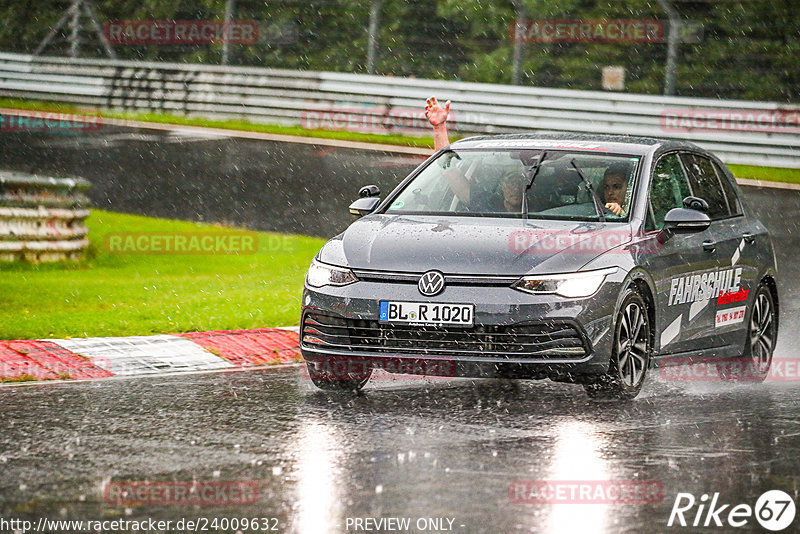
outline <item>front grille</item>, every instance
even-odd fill
[[[576,327],[569,323],[561,322],[517,324],[507,326],[477,325],[471,328],[427,327],[382,324],[376,321],[350,319],[314,312],[306,314],[303,323],[302,338],[305,344],[358,352],[399,353],[430,355],[468,356],[498,356],[516,359],[520,358],[583,359],[589,352],[588,346]]]
[[[522,275],[505,276],[485,275],[464,275],[444,274],[445,282],[447,286],[473,286],[471,285],[506,287],[511,285],[518,281]],[[376,271],[353,269],[353,271],[359,280],[370,282],[377,282],[417,284],[424,273],[393,272],[381,271]]]

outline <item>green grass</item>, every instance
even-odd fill
[[[24,264],[0,263],[0,339],[13,339],[140,335],[222,329],[242,329],[299,324],[300,301],[305,270],[325,240],[303,236],[287,236],[258,232],[260,246],[255,253],[238,255],[127,255],[109,254],[104,244],[107,232],[232,232],[222,227],[93,210],[87,222],[90,232],[91,246],[86,259],[78,263]]]
[[[800,183],[800,169],[775,168],[771,167],[763,167],[746,165],[728,164],[729,168],[737,178],[741,178],[790,183]]]

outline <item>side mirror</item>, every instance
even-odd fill
[[[381,193],[380,188],[375,185],[368,185],[363,187],[359,191],[359,197],[363,198],[368,197],[378,197]]]
[[[380,198],[371,196],[367,196],[358,199],[349,206],[349,212],[356,217],[361,217],[373,212],[380,203]]]
[[[706,213],[694,209],[678,208],[674,208],[666,214],[660,240],[663,242],[673,234],[697,232],[707,229],[712,222]]]
[[[709,208],[708,202],[701,198],[692,196],[688,196],[682,201],[684,208],[703,212],[707,212]]]

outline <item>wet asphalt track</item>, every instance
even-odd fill
[[[735,384],[666,382],[654,373],[640,398],[629,404],[589,402],[580,387],[543,382],[395,379],[374,379],[361,396],[316,392],[297,367],[259,371],[0,388],[0,518],[153,519],[277,517],[279,532],[347,532],[347,517],[450,518],[454,532],[633,532],[698,531],[691,528],[665,527],[676,493],[720,493],[720,503],[753,505],[764,490],[782,489],[800,503],[800,383]],[[314,218],[302,210],[312,204],[332,231],[348,221],[344,209],[359,184],[382,181],[387,187],[414,166],[407,156],[237,140],[172,139],[163,133],[108,131],[90,138],[20,139],[3,136],[0,147],[6,169],[83,175],[95,182],[94,201],[111,209],[155,214],[184,205],[184,218],[233,221],[259,228],[302,231],[314,228]],[[799,332],[796,252],[800,249],[800,193],[746,188],[746,197],[772,232],[779,256],[782,323],[776,358],[796,358]],[[519,504],[509,500],[509,485],[518,480],[652,480],[664,485],[664,499],[661,503],[616,505]],[[103,490],[110,482],[139,481],[251,481],[258,485],[257,502],[242,506],[118,505],[104,501]],[[272,209],[259,211],[255,201],[244,210],[238,193],[254,185],[248,179],[232,184],[227,198],[217,170],[232,163],[253,170],[257,187],[272,189],[271,175],[283,186],[279,198],[261,197]],[[182,202],[162,205],[172,182],[188,166],[193,168],[195,189],[179,190]],[[131,173],[128,187],[113,177],[121,164]],[[380,180],[365,179],[367,166],[375,164]],[[743,531],[765,531],[751,518]],[[129,186],[151,179],[140,195]],[[269,172],[258,170],[263,161],[272,162]],[[131,194],[141,203],[123,206]],[[784,532],[797,531],[798,520]],[[295,161],[281,170],[280,161]]]

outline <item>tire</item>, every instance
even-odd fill
[[[748,381],[763,382],[769,374],[777,335],[777,311],[772,294],[766,284],[761,283],[756,290],[748,325],[743,357],[743,364],[748,371],[747,375]]]
[[[651,322],[647,310],[647,303],[635,289],[628,289],[623,299],[621,307],[616,316],[611,356],[608,373],[595,382],[583,385],[588,397],[595,399],[633,399],[638,395],[644,383],[650,363],[653,344],[653,336]]]
[[[317,369],[314,364],[310,362],[306,362],[308,373],[313,384],[320,389],[324,390],[343,391],[360,391],[367,383],[372,373],[372,367],[365,364],[363,369],[359,370],[352,370],[348,364],[344,373],[330,372]],[[335,364],[331,367],[335,369]],[[336,360],[340,362],[343,360]]]

